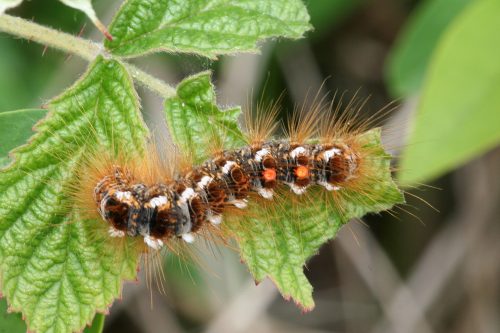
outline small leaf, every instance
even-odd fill
[[[420,89],[432,55],[443,33],[456,16],[462,12],[464,8],[472,2],[472,0],[427,0],[420,4],[413,12],[414,13],[405,27],[391,53],[387,68],[387,79],[389,87],[395,96],[408,96],[417,93]]]
[[[134,279],[138,262],[138,254],[132,240],[123,243],[123,248],[119,248],[106,237],[105,225],[102,221],[84,220],[80,217],[78,209],[71,209],[73,202],[67,191],[69,185],[74,184],[79,173],[80,162],[88,152],[100,147],[117,152],[120,146],[138,152],[144,151],[144,138],[147,133],[139,113],[138,100],[129,76],[123,67],[116,61],[98,57],[81,80],[48,104],[49,114],[37,127],[37,131],[28,144],[15,150],[13,154],[14,162],[0,173],[0,266],[2,291],[14,311],[22,311],[30,332],[72,332],[80,330],[93,319],[96,311],[105,312],[114,299],[120,295],[122,279]]]
[[[9,111],[0,113],[0,158],[2,158],[4,162],[8,162],[7,155],[11,150],[25,142],[33,133],[32,128],[37,121],[46,115],[47,110],[37,109],[24,109],[26,110]],[[4,165],[0,159],[0,167]]]
[[[193,153],[197,161],[201,161],[206,158],[210,151],[211,140],[219,138],[224,138],[224,148],[237,147],[244,144],[244,140],[238,125],[237,120],[241,112],[239,107],[228,109],[223,111],[218,108],[216,104],[216,97],[213,85],[210,80],[211,76],[210,72],[204,72],[185,79],[177,86],[177,97],[170,98],[165,101],[165,111],[168,125],[170,132],[176,143],[178,143],[184,151]]]
[[[131,57],[158,51],[192,53],[214,58],[218,55],[240,52],[257,52],[256,43],[266,38],[275,37],[300,38],[306,30],[311,29],[306,8],[300,0],[196,0],[180,1],[168,0],[164,1],[156,0],[129,0],[123,5],[110,26],[111,33],[114,37],[114,41],[106,41],[105,46],[115,55]]]
[[[0,15],[1,15],[7,10],[11,8],[13,8],[19,5],[24,0],[0,0]]]
[[[87,16],[104,36],[109,40],[113,39],[111,35],[108,31],[106,27],[98,18],[92,5],[91,0],[59,0],[63,3],[68,6],[79,10],[85,13]]]
[[[365,146],[373,154],[367,162],[374,175],[363,184],[363,194],[347,188],[342,189],[341,201],[325,202],[325,194],[323,189],[310,189],[308,195],[301,203],[287,203],[282,207],[266,210],[262,214],[263,206],[252,203],[250,216],[237,221],[233,219],[224,224],[224,227],[235,234],[241,250],[241,255],[258,283],[268,276],[276,285],[286,299],[292,298],[305,312],[313,309],[312,287],[303,272],[303,267],[308,259],[317,252],[322,244],[335,237],[340,227],[353,218],[359,218],[370,212],[377,212],[389,209],[395,204],[404,202],[403,196],[391,178],[390,167],[390,158],[381,147],[379,129],[374,129],[364,134]],[[342,214],[338,207],[343,207]]]
[[[429,181],[496,146],[500,141],[500,47],[500,21],[497,16],[500,11],[500,2],[492,0],[476,2],[460,15],[446,32],[433,58],[425,83],[412,135],[402,157],[400,179],[405,184]]]

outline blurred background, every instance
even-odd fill
[[[425,180],[425,186],[409,188],[408,205],[390,214],[364,217],[364,223],[352,221],[307,264],[305,271],[313,286],[316,309],[303,315],[293,303],[283,300],[270,281],[265,281],[257,287],[236,253],[223,248],[214,257],[211,251],[199,251],[203,267],[168,256],[165,264],[167,296],[148,290],[143,282],[125,285],[123,299],[115,302],[106,318],[104,332],[232,332],[425,332],[500,332],[500,177],[500,150],[489,145],[477,150],[471,157]],[[386,121],[384,139],[390,152],[397,156],[408,146],[407,138],[419,107],[429,65],[444,33],[476,1],[458,0],[306,0],[315,29],[298,41],[273,40],[262,44],[262,54],[225,57],[216,62],[195,56],[153,55],[136,61],[138,66],[173,85],[188,75],[209,69],[213,70],[219,105],[246,105],[251,98],[273,99],[285,90],[284,107],[289,110],[306,98],[307,94],[349,91],[347,98],[359,89],[358,96],[369,97],[365,112],[375,112],[395,100],[399,106]],[[37,108],[71,84],[84,72],[87,64],[79,59],[28,41],[0,34],[0,112],[28,108]],[[97,41],[102,37],[82,14],[53,0],[27,2],[8,13]],[[147,122],[154,129],[162,123],[162,100],[138,86]],[[121,1],[93,1],[102,22],[108,24]]]

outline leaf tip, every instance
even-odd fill
[[[290,295],[282,295],[284,299],[285,300],[289,302],[293,301],[293,302],[300,310],[302,314],[305,314],[310,312],[315,308],[315,304],[313,299],[312,298],[300,300]]]
[[[307,305],[302,304],[299,302],[295,302],[295,303],[300,309],[302,314],[306,314],[310,312],[315,308],[315,304],[314,303]]]

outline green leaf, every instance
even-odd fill
[[[394,96],[408,96],[417,93],[420,89],[432,55],[443,33],[456,16],[462,12],[464,8],[472,2],[472,0],[428,0],[419,5],[410,18],[391,53],[389,58],[386,75],[388,84],[391,91]]]
[[[314,305],[312,297],[312,288],[303,272],[303,267],[308,258],[317,252],[322,244],[335,236],[339,228],[351,218],[360,217],[369,212],[377,212],[388,209],[397,203],[403,202],[402,194],[392,180],[390,172],[390,156],[385,153],[380,144],[380,130],[373,130],[364,134],[360,139],[364,148],[369,150],[373,157],[366,162],[373,174],[363,186],[364,192],[361,194],[344,188],[344,198],[350,198],[339,202],[324,202],[324,191],[311,192],[302,205],[283,204],[279,209],[269,210],[255,202],[251,202],[248,217],[239,216],[235,218],[227,216],[223,227],[226,233],[235,237],[240,247],[242,259],[246,262],[257,283],[266,277],[274,281],[285,298],[291,298],[305,310],[311,309]],[[208,73],[203,73],[183,81],[177,88],[179,97],[167,99],[165,105],[167,117],[174,141],[183,147],[192,148],[199,162],[207,157],[205,138],[212,132],[216,133],[221,129],[231,148],[243,145],[242,134],[237,126],[235,118],[229,122],[215,106],[215,96]],[[333,207],[343,207],[342,213]],[[321,200],[311,200],[311,198],[321,198]],[[226,131],[227,126],[232,130]]]
[[[500,1],[477,1],[471,6],[452,24],[443,37],[430,66],[429,73],[425,83],[412,134],[402,157],[400,179],[404,183],[426,182],[456,167],[496,146],[500,141],[500,47],[500,21],[497,16],[500,11]]]
[[[243,136],[238,126],[237,120],[241,112],[239,107],[232,108],[225,110],[220,110],[216,104],[216,96],[213,85],[210,80],[212,75],[208,72],[203,72],[185,79],[177,87],[177,96],[166,100],[165,103],[165,112],[169,129],[176,143],[178,143],[184,151],[191,152],[198,162],[208,157],[210,145],[219,138],[224,138],[223,147],[237,147],[244,144]]]
[[[104,327],[105,315],[97,313],[95,316],[91,326],[84,329],[83,333],[100,333],[102,332]]]
[[[8,161],[7,155],[11,150],[25,142],[32,134],[32,128],[37,121],[43,117],[44,117],[47,111],[42,109],[27,109],[25,110],[9,111],[0,113],[0,143],[1,141],[0,150],[0,167],[7,163]]]
[[[8,9],[18,6],[22,1],[23,0],[0,0],[0,15],[2,14]]]
[[[235,234],[241,250],[241,255],[258,283],[268,276],[277,286],[285,299],[292,299],[305,311],[311,310],[314,306],[312,295],[312,287],[303,272],[303,267],[308,259],[319,251],[320,246],[335,236],[342,225],[354,218],[359,218],[370,212],[377,212],[389,209],[395,204],[404,202],[403,196],[391,178],[390,169],[390,158],[381,147],[379,129],[365,133],[363,140],[367,142],[363,149],[369,149],[372,155],[366,163],[370,164],[369,169],[373,171],[373,176],[363,184],[364,193],[359,193],[348,188],[342,189],[341,200],[334,201],[333,197],[325,202],[325,190],[317,188],[309,190],[306,198],[296,198],[298,202],[289,202],[278,208],[264,209],[260,203],[253,203],[250,207],[251,211],[246,218],[228,221],[223,226]],[[344,207],[342,212],[338,207]]]
[[[75,184],[81,169],[81,162],[89,152],[101,147],[110,151],[118,151],[120,146],[132,151],[143,152],[146,132],[139,111],[138,100],[130,78],[124,68],[116,61],[98,57],[78,82],[48,104],[50,113],[37,127],[37,132],[26,145],[14,150],[14,162],[0,173],[0,266],[2,291],[14,311],[20,311],[26,319],[29,331],[36,332],[72,332],[80,330],[93,319],[96,311],[105,312],[116,297],[120,295],[122,280],[135,278],[138,261],[138,254],[132,240],[126,240],[120,248],[107,237],[105,224],[96,220],[83,220],[80,216],[81,208],[74,208],[72,197],[68,195],[68,188]]]
[[[26,333],[26,324],[22,319],[20,314],[16,313],[8,313],[7,308],[7,304],[5,299],[0,299],[0,333]]]
[[[129,0],[123,5],[110,26],[110,31],[114,38],[113,41],[106,41],[105,46],[115,55],[130,57],[157,51],[192,53],[214,58],[218,55],[246,51],[257,52],[257,42],[267,38],[274,37],[301,38],[304,32],[310,29],[309,18],[306,8],[300,0],[167,0]]]

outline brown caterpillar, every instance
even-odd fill
[[[344,183],[351,178],[356,177],[358,157],[347,145],[301,144],[294,144],[284,141],[271,141],[257,147],[248,146],[237,150],[229,150],[197,167],[187,174],[167,183],[160,183],[149,186],[135,179],[129,170],[116,165],[112,174],[103,178],[95,187],[94,194],[96,206],[103,219],[111,224],[109,235],[119,237],[128,236],[143,236],[146,244],[152,248],[159,249],[163,244],[163,240],[174,237],[180,237],[189,243],[194,240],[192,235],[206,224],[220,224],[227,204],[242,209],[246,207],[250,192],[254,192],[266,199],[272,199],[275,189],[281,185],[287,185],[295,195],[302,195],[309,186],[321,185],[328,191],[341,190]]]
[[[210,226],[216,226],[222,223],[224,215],[237,209],[245,209],[249,200],[272,200],[276,192],[303,196],[310,187],[322,187],[326,192],[341,193],[345,187],[362,189],[364,180],[372,177],[370,169],[363,166],[364,159],[370,158],[370,151],[358,143],[369,121],[354,128],[350,119],[339,120],[321,105],[317,105],[307,114],[299,114],[293,118],[288,127],[289,139],[269,140],[270,134],[275,127],[273,110],[266,115],[262,115],[249,126],[248,145],[235,150],[220,150],[199,166],[189,167],[187,171],[166,177],[153,170],[154,177],[138,177],[138,169],[115,163],[107,167],[107,171],[92,185],[93,203],[102,218],[109,223],[109,235],[113,237],[143,237],[146,245],[151,249],[159,249],[172,238],[179,238],[190,244],[194,239],[194,235]]]

